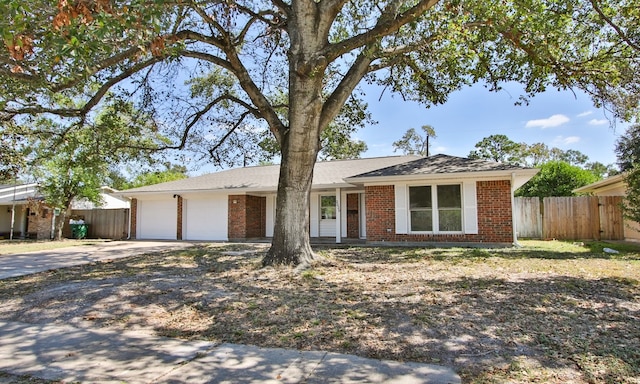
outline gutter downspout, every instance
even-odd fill
[[[515,172],[512,172],[511,177],[511,197],[512,219],[512,223],[513,243],[514,247],[521,247],[518,241],[517,232],[516,216],[515,207],[515,180],[516,176]]]

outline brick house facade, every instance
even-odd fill
[[[28,237],[40,240],[52,238],[52,228],[54,217],[53,210],[41,201],[35,201],[29,204],[29,213],[27,218],[28,222]]]
[[[346,239],[362,239],[374,243],[441,242],[464,243],[509,243],[514,242],[513,191],[533,176],[536,170],[480,160],[437,155],[426,158],[363,159],[317,163],[313,183],[322,187],[311,191],[310,237],[336,237],[336,243]],[[215,240],[232,241],[269,238],[274,233],[278,166],[263,166],[224,171],[184,181],[171,182],[133,191],[131,195],[131,237],[135,238],[141,233],[140,220],[146,220],[148,224],[145,230],[146,238],[152,238],[154,229],[164,238],[199,240],[210,240],[187,235],[195,228],[207,229],[198,236],[212,236]],[[426,216],[413,206],[411,199],[416,190],[428,190],[434,205],[427,208]],[[326,201],[326,196],[335,196],[335,213],[328,219],[319,201]],[[443,193],[443,200],[455,195],[456,207],[452,217],[447,205],[439,208],[437,193]],[[414,225],[414,214],[432,221],[434,225],[421,229]],[[157,213],[161,211],[166,219],[166,228],[157,225],[161,219]],[[151,212],[155,214],[140,215],[141,206]],[[383,168],[385,160],[392,165]],[[371,171],[358,173],[368,167]],[[455,225],[449,228],[452,218]],[[142,206],[139,199],[146,199]],[[188,203],[190,213],[185,212]]]
[[[265,237],[266,221],[266,197],[247,195],[228,195],[228,236],[230,240],[235,240]]]
[[[374,242],[474,242],[497,243],[509,243],[513,240],[512,223],[511,192],[510,182],[506,180],[498,181],[476,181],[477,198],[478,234],[396,234],[395,197],[394,185],[366,186],[367,240]]]

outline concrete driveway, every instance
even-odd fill
[[[26,275],[49,270],[91,263],[98,261],[105,261],[128,257],[146,253],[162,252],[191,247],[192,243],[183,242],[145,241],[114,241],[94,245],[73,247],[42,251],[38,251],[18,254],[0,255],[0,279]]]

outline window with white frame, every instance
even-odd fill
[[[321,214],[321,219],[336,219],[336,196],[330,196],[321,196],[321,202],[320,206]]]
[[[434,228],[439,232],[458,232],[462,231],[462,193],[460,184],[452,185],[414,186],[409,187],[410,230],[413,232],[436,232]]]

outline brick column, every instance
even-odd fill
[[[178,195],[177,198],[177,231],[176,236],[177,240],[182,240],[183,234],[183,199],[182,197]]]
[[[513,241],[512,210],[511,203],[511,188],[510,181],[506,180],[498,180],[494,181],[477,181],[477,199],[479,236],[486,242],[509,243]]]
[[[136,239],[137,227],[137,209],[138,201],[136,198],[132,198],[130,204],[130,221],[131,219],[130,226],[130,239]]]
[[[385,185],[383,186],[369,186],[365,187],[366,198],[365,202],[366,208],[366,215],[367,241],[395,241],[395,190],[393,185]]]

